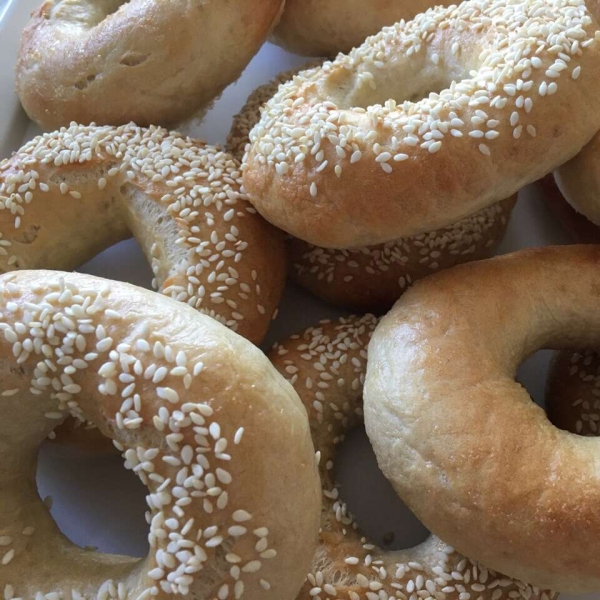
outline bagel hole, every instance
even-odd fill
[[[38,493],[50,506],[52,516],[63,534],[73,543],[83,548],[90,548],[106,554],[115,554],[142,558],[148,551],[148,526],[145,519],[146,504],[145,497],[147,490],[133,472],[125,470],[122,459],[116,450],[96,455],[75,446],[48,442],[43,444],[38,455],[37,476]]]
[[[411,548],[426,540],[430,533],[398,496],[389,482],[379,470],[375,456],[365,430],[361,427],[350,432],[339,446],[335,468],[335,473],[340,490],[340,495],[364,535],[384,550],[401,550]]]
[[[542,349],[530,356],[519,365],[515,379],[517,382],[525,388],[533,400],[537,404],[545,409],[545,386],[550,362],[554,354],[553,350]]]
[[[49,13],[46,14],[46,18],[55,19],[71,25],[89,28],[95,27],[111,15],[119,10],[123,5],[128,3],[130,0],[61,0],[52,7]]]

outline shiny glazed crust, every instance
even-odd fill
[[[418,598],[430,598],[438,600],[465,600],[470,597],[485,600],[549,600],[557,595],[519,581],[515,581],[463,556],[433,535],[420,545],[400,551],[390,551],[379,547],[363,534],[344,501],[344,489],[336,482],[335,467],[337,449],[348,432],[362,424],[363,384],[367,366],[367,347],[378,320],[372,315],[323,322],[275,345],[269,355],[277,370],[292,383],[308,412],[312,438],[318,452],[323,498],[320,539],[310,572],[297,600],[326,600],[330,598],[341,600],[406,600]]]
[[[381,468],[399,494],[429,529],[461,552],[511,576],[560,591],[581,592],[599,589],[600,573],[594,550],[600,541],[598,453],[599,445],[555,428],[515,378],[516,369],[523,360],[540,348],[592,347],[600,343],[600,249],[596,246],[563,246],[521,252],[444,271],[414,285],[383,320],[371,340],[365,391],[365,424]]]

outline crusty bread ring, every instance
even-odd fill
[[[0,540],[0,577],[5,597],[38,598],[151,599],[183,596],[211,599],[293,600],[308,569],[316,541],[320,510],[320,487],[306,413],[293,389],[273,368],[260,350],[219,323],[173,300],[133,286],[84,275],[31,270],[0,276],[0,369],[2,380],[0,434]],[[36,455],[41,441],[68,414],[93,420],[123,453],[126,468],[133,470],[148,488],[150,554],[144,560],[104,555],[80,549],[62,536],[38,495],[35,483]]]
[[[333,56],[339,52],[347,52],[364,41],[366,37],[376,33],[387,25],[391,25],[403,19],[409,20],[431,7],[449,2],[436,2],[436,0],[419,0],[419,2],[408,2],[401,0],[286,0],[284,11],[278,24],[271,36],[271,40],[289,51],[308,56]]]
[[[28,115],[42,127],[49,130],[68,125],[71,121],[117,125],[133,121],[140,125],[173,124],[207,107],[224,88],[238,77],[265,40],[282,10],[283,0],[205,0],[201,2],[140,0],[46,0],[34,13],[23,34],[17,67],[17,92]]]
[[[363,312],[370,311],[378,313],[388,310],[411,283],[434,272],[463,262],[490,257],[504,236],[510,215],[516,201],[516,196],[495,204],[440,230],[372,246],[345,250],[322,248],[292,237],[288,238],[288,253],[290,258],[292,278],[317,296],[335,305]],[[298,73],[297,69],[279,75],[269,83],[259,87],[251,94],[242,110],[235,116],[227,142],[227,148],[233,156],[242,161],[251,130],[260,119],[260,109],[276,92],[280,84],[288,81]]]
[[[557,352],[550,366],[546,389],[546,405],[549,418],[558,427],[580,435],[594,437],[600,435],[600,357],[597,351],[590,350],[575,352],[565,351]]]
[[[269,354],[274,365],[294,386],[308,411],[313,441],[320,455],[320,469],[323,493],[320,541],[311,570],[297,600],[326,600],[333,597],[342,600],[406,600],[420,598],[444,600],[465,600],[469,598],[485,600],[508,600],[514,598],[549,600],[557,595],[508,578],[464,557],[433,535],[419,546],[400,551],[387,551],[378,547],[363,536],[349,512],[335,478],[334,469],[337,447],[349,431],[362,423],[362,392],[367,363],[367,346],[378,320],[371,315],[321,323],[276,345]]]
[[[0,165],[0,272],[22,269],[73,269],[116,242],[134,235],[151,263],[155,276],[155,287],[163,293],[206,312],[256,344],[261,341],[276,310],[285,281],[286,264],[283,237],[257,215],[241,188],[240,164],[220,149],[159,128],[81,126],[73,124],[69,128],[37,137]]]
[[[574,593],[600,589],[600,571],[595,550],[600,543],[600,485],[596,461],[597,447],[552,426],[544,412],[514,378],[519,363],[540,348],[583,347],[600,342],[600,314],[597,309],[600,292],[600,246],[563,246],[533,250],[460,266],[425,279],[408,291],[379,325],[369,347],[369,362],[365,388],[365,423],[380,466],[397,491],[428,528],[463,553],[495,569],[537,585]]]
[[[509,196],[575,155],[600,127],[600,114],[595,104],[600,78],[600,43],[595,37],[599,27],[582,0],[558,0],[549,4],[543,0],[476,0],[451,7],[430,9],[410,22],[386,28],[347,55],[340,55],[322,68],[303,72],[279,90],[264,110],[260,123],[252,130],[243,183],[257,209],[271,222],[296,237],[322,247],[344,248],[378,244],[447,226]]]

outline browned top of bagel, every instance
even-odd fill
[[[560,591],[592,591],[600,588],[600,569],[595,557],[600,538],[600,484],[598,466],[600,451],[598,441],[586,439],[555,428],[514,377],[519,363],[540,348],[591,347],[600,343],[600,246],[564,246],[525,251],[444,271],[414,285],[383,320],[371,340],[365,390],[365,423],[383,472],[427,527],[461,552],[511,576]]]
[[[23,34],[17,67],[17,91],[28,115],[46,130],[68,125],[71,121],[118,125],[132,121],[140,125],[173,124],[208,106],[226,86],[237,78],[265,40],[282,9],[283,0],[204,0],[200,2],[173,0],[158,2],[151,0],[45,0],[34,13]]]
[[[378,320],[372,315],[321,322],[276,344],[268,355],[279,372],[292,383],[308,412],[313,441],[320,456],[319,465],[323,496],[320,539],[311,570],[297,600],[336,598],[340,600],[409,600],[413,594],[418,598],[448,600],[507,600],[519,598],[523,600],[548,600],[556,598],[556,594],[520,581],[515,581],[465,557],[433,535],[416,547],[392,551],[380,547],[365,535],[349,510],[344,498],[345,490],[336,480],[336,454],[347,433],[362,423],[363,384],[367,366],[367,347]]]
[[[598,26],[582,0],[535,1],[478,0],[452,7],[437,7],[417,16],[413,21],[386,28],[347,55],[341,55],[321,68],[304,71],[280,89],[265,107],[260,121],[250,134],[251,145],[245,159],[244,184],[258,210],[272,223],[301,239],[319,246],[339,248],[371,245],[443,227],[507,197],[575,155],[600,127],[600,116],[593,102],[600,82],[600,44],[596,38]],[[556,25],[564,32],[555,38]]]

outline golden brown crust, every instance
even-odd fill
[[[504,236],[510,215],[516,201],[516,196],[486,208],[446,228],[379,245],[347,250],[337,250],[318,247],[292,237],[287,240],[291,264],[291,278],[319,297],[335,305],[359,311],[380,313],[388,310],[411,283],[434,272],[470,260],[490,257]],[[279,85],[291,80],[302,69],[295,69],[280,74],[269,83],[259,87],[250,95],[241,111],[235,116],[227,141],[227,150],[242,161],[249,139],[250,130],[259,122],[261,108],[277,91]]]
[[[269,39],[289,51],[308,56],[333,56],[339,52],[347,52],[359,45],[369,36],[375,34],[385,26],[393,24],[403,19],[408,20],[431,7],[451,3],[432,0],[407,1],[399,0],[286,0],[284,13]]]
[[[240,164],[219,148],[155,127],[146,129],[134,126],[102,127],[72,125],[68,128],[35,138],[0,166],[0,253],[0,272],[22,269],[74,269],[110,245],[134,234],[155,272],[155,288],[214,317],[253,342],[260,343],[276,310],[285,283],[286,261],[283,236],[257,215],[241,188]]]
[[[23,34],[17,67],[17,91],[28,115],[45,129],[54,129],[72,122],[119,125],[134,120],[138,125],[173,124],[209,106],[228,84],[235,80],[264,42],[282,9],[283,0],[234,0],[193,2],[174,0],[165,3],[146,0],[92,2],[88,0],[46,0],[34,13]]]
[[[203,314],[154,292],[85,275],[29,270],[0,276],[0,375],[1,379],[0,462],[0,578],[5,597],[109,599],[126,598],[227,598],[294,600],[314,552],[320,509],[320,487],[306,413],[296,393],[255,346]],[[37,494],[34,478],[38,444],[68,415],[94,421],[123,453],[126,468],[133,470],[148,488],[150,555],[141,561],[82,550],[63,537]]]
[[[558,188],[552,174],[548,174],[538,182],[544,194],[544,200],[546,204],[565,230],[576,243],[585,244],[593,244],[600,243],[600,229],[585,217],[574,209],[565,199]]]
[[[477,0],[475,5],[431,9],[407,24],[387,28],[347,55],[340,55],[321,69],[304,72],[283,87],[267,105],[259,124],[252,130],[243,183],[257,209],[271,222],[296,237],[319,246],[337,248],[358,247],[380,243],[444,227],[509,196],[575,155],[600,127],[600,115],[593,104],[600,75],[600,43],[594,38],[598,27],[581,0],[574,5],[566,0],[550,5],[540,0],[507,4],[502,0]],[[563,40],[568,62],[559,57],[550,32],[557,22],[579,39]],[[524,37],[507,38],[505,27],[492,25],[500,12],[503,22],[513,22]],[[516,47],[522,43],[531,45],[528,58]],[[490,43],[484,62],[479,61],[483,43]],[[518,69],[508,68],[516,53],[520,57]],[[479,68],[476,78],[469,75],[474,64]]]
[[[596,246],[565,246],[533,250],[460,266],[425,279],[409,290],[380,324],[369,347],[369,361],[365,390],[365,422],[381,468],[398,492],[428,528],[462,552],[508,575],[561,591],[581,592],[599,589],[600,573],[594,550],[600,538],[599,493],[596,446],[552,426],[541,408],[534,404],[526,390],[515,381],[516,367],[539,348],[589,347],[600,342],[600,316],[596,308],[600,294],[600,248]]]
[[[362,393],[367,364],[367,347],[378,320],[373,315],[322,322],[276,345],[269,354],[274,366],[292,383],[308,412],[313,441],[320,456],[319,464],[323,495],[320,541],[311,570],[297,600],[336,598],[340,600],[373,600],[381,598],[404,600],[418,597],[451,600],[464,600],[468,597],[484,600],[507,600],[511,598],[548,600],[556,595],[510,579],[464,557],[434,536],[416,547],[392,552],[378,547],[363,535],[344,502],[343,493],[335,478],[335,462],[338,447],[348,432],[362,423]]]

